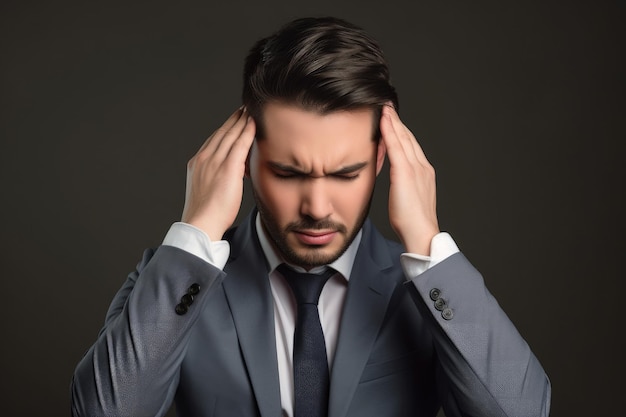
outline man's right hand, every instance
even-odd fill
[[[226,122],[208,138],[197,153],[190,160],[187,165],[187,173],[185,203],[182,216],[182,221],[197,227],[206,232],[212,241],[221,240],[226,230],[233,224],[239,211],[243,196],[243,180],[245,173],[246,160],[255,136],[255,123],[244,108],[240,108],[228,118]]]

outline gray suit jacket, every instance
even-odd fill
[[[178,416],[250,416],[279,417],[281,412],[272,299],[265,260],[256,235],[253,213],[242,225],[226,234],[231,246],[231,255],[223,271],[180,249],[166,246],[146,251],[135,272],[131,273],[113,300],[98,339],[77,366],[72,383],[72,412],[74,416],[162,416],[175,399]],[[551,386],[540,364],[484,285],[482,277],[459,252],[407,283],[399,264],[401,246],[382,237],[367,220],[349,283],[331,375],[329,417],[434,416],[442,404],[447,416],[548,416]],[[175,314],[176,305],[194,282],[201,286],[186,314]],[[435,287],[453,313],[452,317],[436,309],[430,293]]]

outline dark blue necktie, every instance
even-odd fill
[[[294,349],[293,358],[295,405],[294,413],[295,417],[327,417],[329,390],[329,373],[324,335],[321,325],[317,306],[319,297],[326,282],[336,271],[329,269],[320,275],[297,272],[285,264],[281,264],[277,269],[285,278],[290,286],[297,302],[297,317],[294,336]]]

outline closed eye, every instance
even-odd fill
[[[303,172],[290,166],[280,164],[272,162],[269,163],[272,173],[276,178],[283,179],[293,179],[314,178],[318,177],[311,174],[313,173]],[[360,172],[367,166],[367,162],[360,162],[326,174],[325,176],[343,181],[349,181],[356,180],[359,176]]]
[[[274,176],[277,178],[284,179],[294,179],[303,178],[304,174],[297,173],[291,172],[282,172],[272,171]]]
[[[332,175],[333,178],[338,179],[344,181],[349,181],[356,180],[359,176],[358,172],[357,174],[350,175],[340,174],[336,174]]]

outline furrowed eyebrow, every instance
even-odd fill
[[[280,164],[281,163],[272,162],[268,162],[268,164],[271,168],[286,172],[287,172],[300,175],[309,175],[310,173],[305,172],[298,169],[292,166]]]
[[[368,162],[359,162],[342,168],[336,171],[330,172],[325,175],[344,175],[353,173],[360,170],[368,164]],[[272,168],[282,171],[291,173],[299,175],[310,175],[312,172],[305,172],[294,167],[289,165],[286,165],[275,162],[268,162],[268,165]]]
[[[341,175],[350,174],[360,170],[361,169],[367,165],[368,165],[368,162],[360,162],[355,164],[347,166],[336,171],[329,173],[329,175]]]

